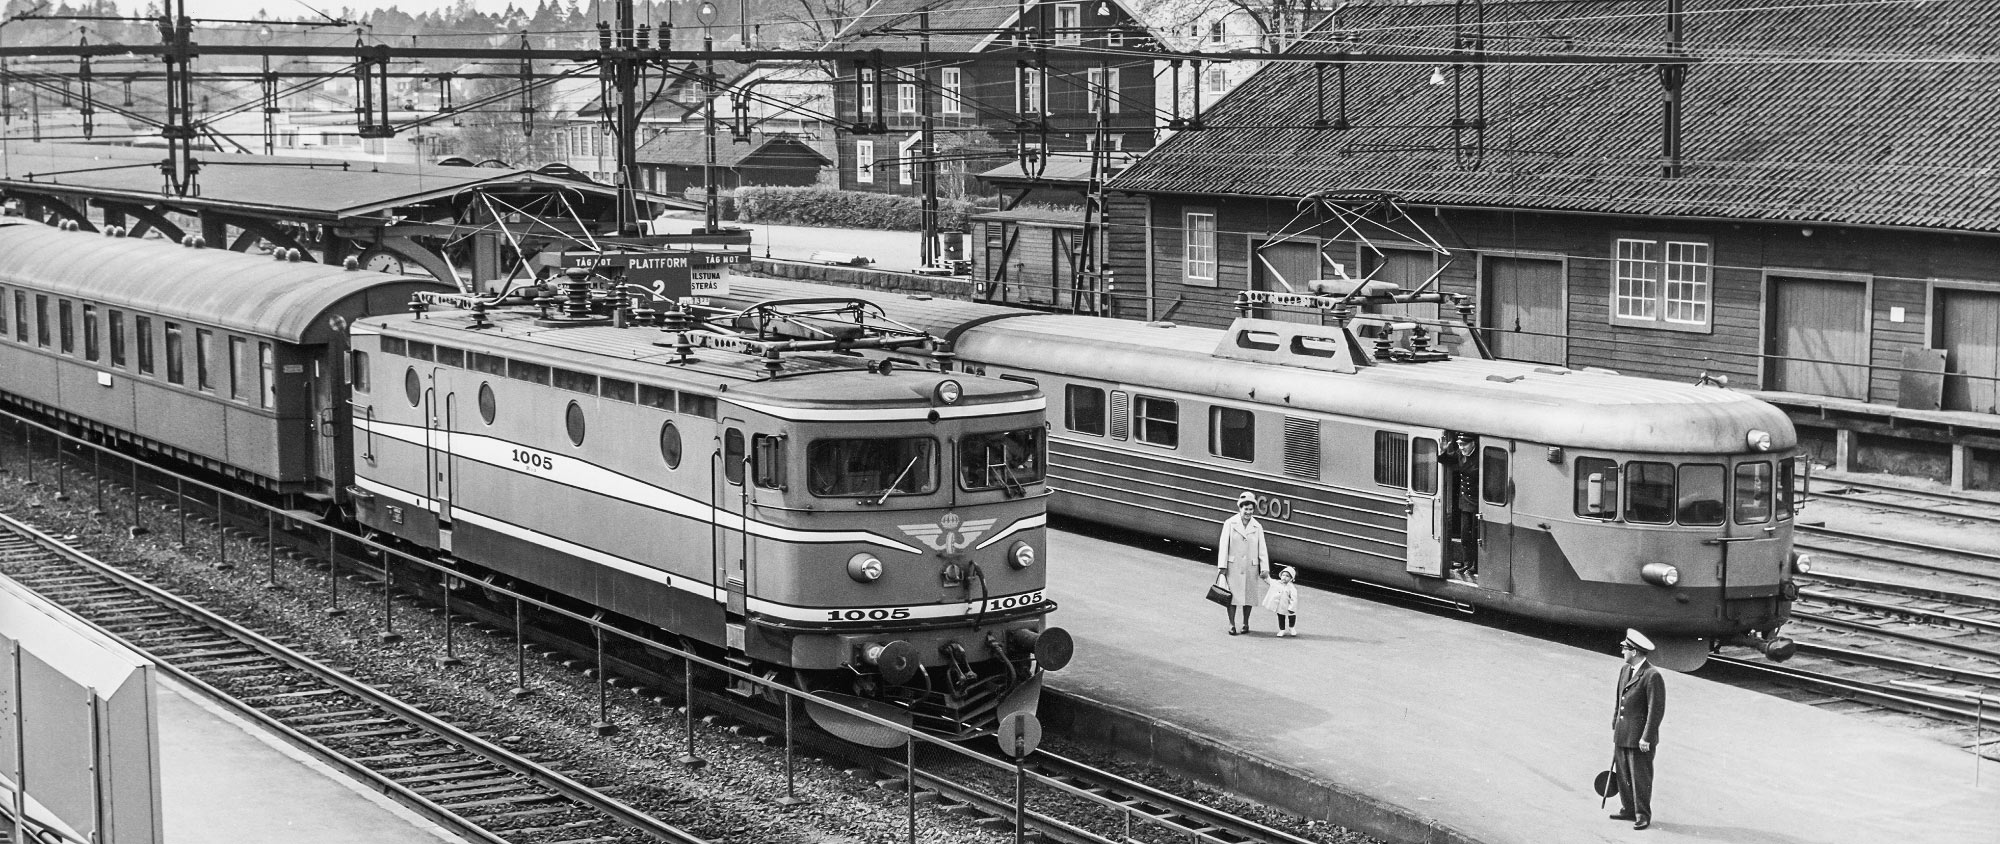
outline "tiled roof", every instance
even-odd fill
[[[933,31],[929,47],[934,50],[964,52],[978,50],[995,35],[990,31],[1011,24],[1020,9],[1015,2],[994,2],[990,0],[878,0],[834,40],[841,49],[917,50],[923,45],[919,27],[923,21],[922,12],[929,11],[928,23]]]
[[[1178,133],[1114,180],[1111,187],[1130,191],[1291,197],[1327,189],[1388,191],[1416,204],[2000,231],[2000,62],[2000,30],[1992,0],[1827,3],[1822,0],[1708,0],[1687,6],[1685,44],[1690,55],[1705,60],[1689,71],[1683,97],[1683,177],[1662,179],[1662,88],[1653,68],[1645,65],[1488,65],[1484,71],[1485,152],[1475,164],[1456,158],[1450,129],[1366,128],[1343,131],[1267,127],[1310,125],[1317,117],[1315,70],[1304,63],[1271,63],[1204,114],[1207,130]],[[1488,2],[1484,5],[1490,51],[1659,53],[1664,42],[1663,5],[1655,0]],[[1419,51],[1441,55],[1451,47],[1452,3],[1363,1],[1329,17],[1305,48],[1329,46],[1346,32],[1357,51]],[[1347,118],[1358,126],[1449,125],[1455,86],[1429,84],[1433,67],[1427,64],[1351,66]],[[1327,119],[1335,117],[1337,77],[1330,67],[1324,75]],[[1463,72],[1463,101],[1475,103],[1470,69]]]
[[[659,134],[638,149],[638,160],[642,163],[697,166],[706,163],[705,133],[698,131],[670,131]],[[792,153],[817,158],[823,167],[833,164],[825,156],[793,137],[785,135],[762,136],[748,143],[736,143],[725,132],[716,138],[717,166],[735,167],[748,158],[773,146],[788,147]]]

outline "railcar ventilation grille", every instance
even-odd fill
[[[1110,434],[1114,439],[1121,440],[1127,439],[1130,419],[1128,394],[1123,391],[1113,390],[1111,394],[1110,409]]]
[[[1284,422],[1284,473],[1289,476],[1318,481],[1321,450],[1318,421],[1286,416]]]

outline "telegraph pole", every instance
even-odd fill
[[[921,169],[920,188],[922,195],[920,214],[921,230],[920,258],[919,267],[933,267],[941,263],[940,244],[940,213],[934,144],[934,124],[929,87],[930,55],[931,40],[928,8],[920,14],[920,27],[922,34],[917,90],[920,112],[920,138],[916,153]]]
[[[164,42],[162,57],[165,68],[166,113],[161,132],[168,148],[168,157],[159,164],[164,178],[163,193],[179,196],[200,195],[195,181],[200,165],[195,158],[193,145],[199,131],[193,111],[192,81],[193,67],[192,20],[186,15],[185,0],[171,0],[171,5],[163,11],[158,23]]]

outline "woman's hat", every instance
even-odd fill
[[[1278,566],[1278,575],[1282,577],[1289,575],[1296,577],[1295,569],[1291,566],[1285,565]]]
[[[1237,503],[1239,507],[1245,503],[1256,505],[1258,500],[1256,494],[1250,491],[1242,491],[1237,498]]]

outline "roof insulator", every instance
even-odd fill
[[[302,261],[303,251],[295,248],[287,251],[287,262],[297,263]]]
[[[192,249],[194,241],[194,235],[184,235],[181,241],[181,246]]]
[[[192,237],[192,247],[196,249],[202,249],[206,248],[205,238],[201,236],[197,235]]]
[[[360,269],[360,263],[357,257],[349,255],[343,261],[343,269],[347,271],[356,271]]]

